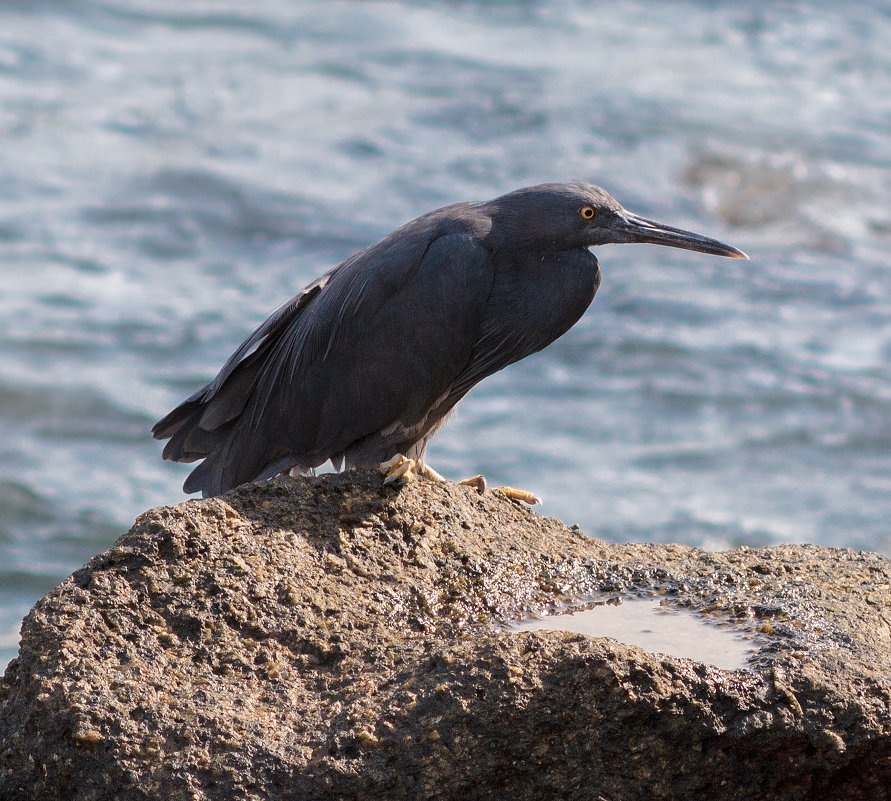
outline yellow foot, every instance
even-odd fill
[[[493,489],[510,499],[524,502],[530,505],[542,504],[541,498],[527,491],[508,487],[500,487]],[[472,486],[482,495],[487,489],[487,481],[483,475],[478,475],[458,482],[458,484]]]
[[[530,505],[542,504],[542,499],[534,494],[524,490],[506,486],[495,488],[495,490],[511,500],[521,501]]]
[[[401,454],[397,455],[379,465],[378,470],[386,476],[383,484],[394,484],[401,485],[412,482],[416,475],[431,481],[439,483],[450,483],[431,467],[423,462],[417,463]],[[542,504],[541,498],[527,491],[509,487],[500,487],[493,489],[509,499],[526,503],[530,505]],[[481,494],[487,491],[487,481],[482,474],[456,482],[461,485],[472,486]]]
[[[378,465],[378,471],[385,475],[384,484],[394,484],[398,486],[404,485],[410,483],[414,480],[414,469],[416,465],[415,460],[408,458],[401,454],[398,454],[390,459]]]

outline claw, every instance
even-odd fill
[[[461,485],[467,485],[476,488],[479,493],[482,494],[486,491],[487,487],[485,476],[481,475],[477,475],[457,482]]]
[[[542,499],[530,492],[520,489],[513,488],[508,486],[495,488],[495,490],[511,500],[521,501],[530,505],[542,504]]]
[[[385,484],[394,484],[398,486],[410,483],[414,480],[414,475],[413,471],[416,464],[415,460],[408,458],[401,454],[398,454],[390,459],[380,464],[377,469],[386,476],[383,482]]]

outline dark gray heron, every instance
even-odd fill
[[[378,466],[390,483],[407,483],[415,476],[444,481],[424,460],[428,443],[463,396],[482,379],[547,346],[570,329],[591,304],[602,278],[598,261],[588,248],[611,243],[651,243],[735,258],[748,258],[743,252],[713,239],[629,213],[601,187],[580,183],[541,185],[517,190],[487,202],[454,204],[425,214],[342,262],[281,307],[242,343],[213,381],[192,395],[153,427],[154,438],[168,440],[162,458],[180,462],[203,460],[184,481],[184,492],[215,496],[246,482],[267,479],[285,471],[308,473],[330,459],[336,469]],[[525,491],[502,488],[508,496],[534,504],[540,499]],[[485,491],[485,480],[479,476],[463,481]]]

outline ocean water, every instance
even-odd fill
[[[0,7],[0,666],[15,654],[20,619],[37,598],[126,530],[142,509],[179,501],[188,466],[165,464],[148,432],[153,422],[210,378],[245,335],[281,302],[330,266],[418,214],[453,201],[487,199],[519,186],[577,178],[601,184],[637,213],[727,240],[751,254],[747,263],[651,246],[600,247],[603,286],[590,311],[562,341],[478,385],[428,450],[431,464],[453,479],[478,473],[543,495],[543,511],[611,541],[676,541],[714,548],[804,541],[891,553],[891,12],[885,3],[677,2],[323,2],[204,0],[19,0]]]

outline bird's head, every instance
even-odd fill
[[[546,184],[517,190],[484,204],[498,223],[493,229],[516,246],[558,250],[615,243],[649,243],[674,247],[734,258],[749,258],[742,251],[714,239],[663,224],[629,212],[607,192],[598,186],[577,182],[565,184]]]

